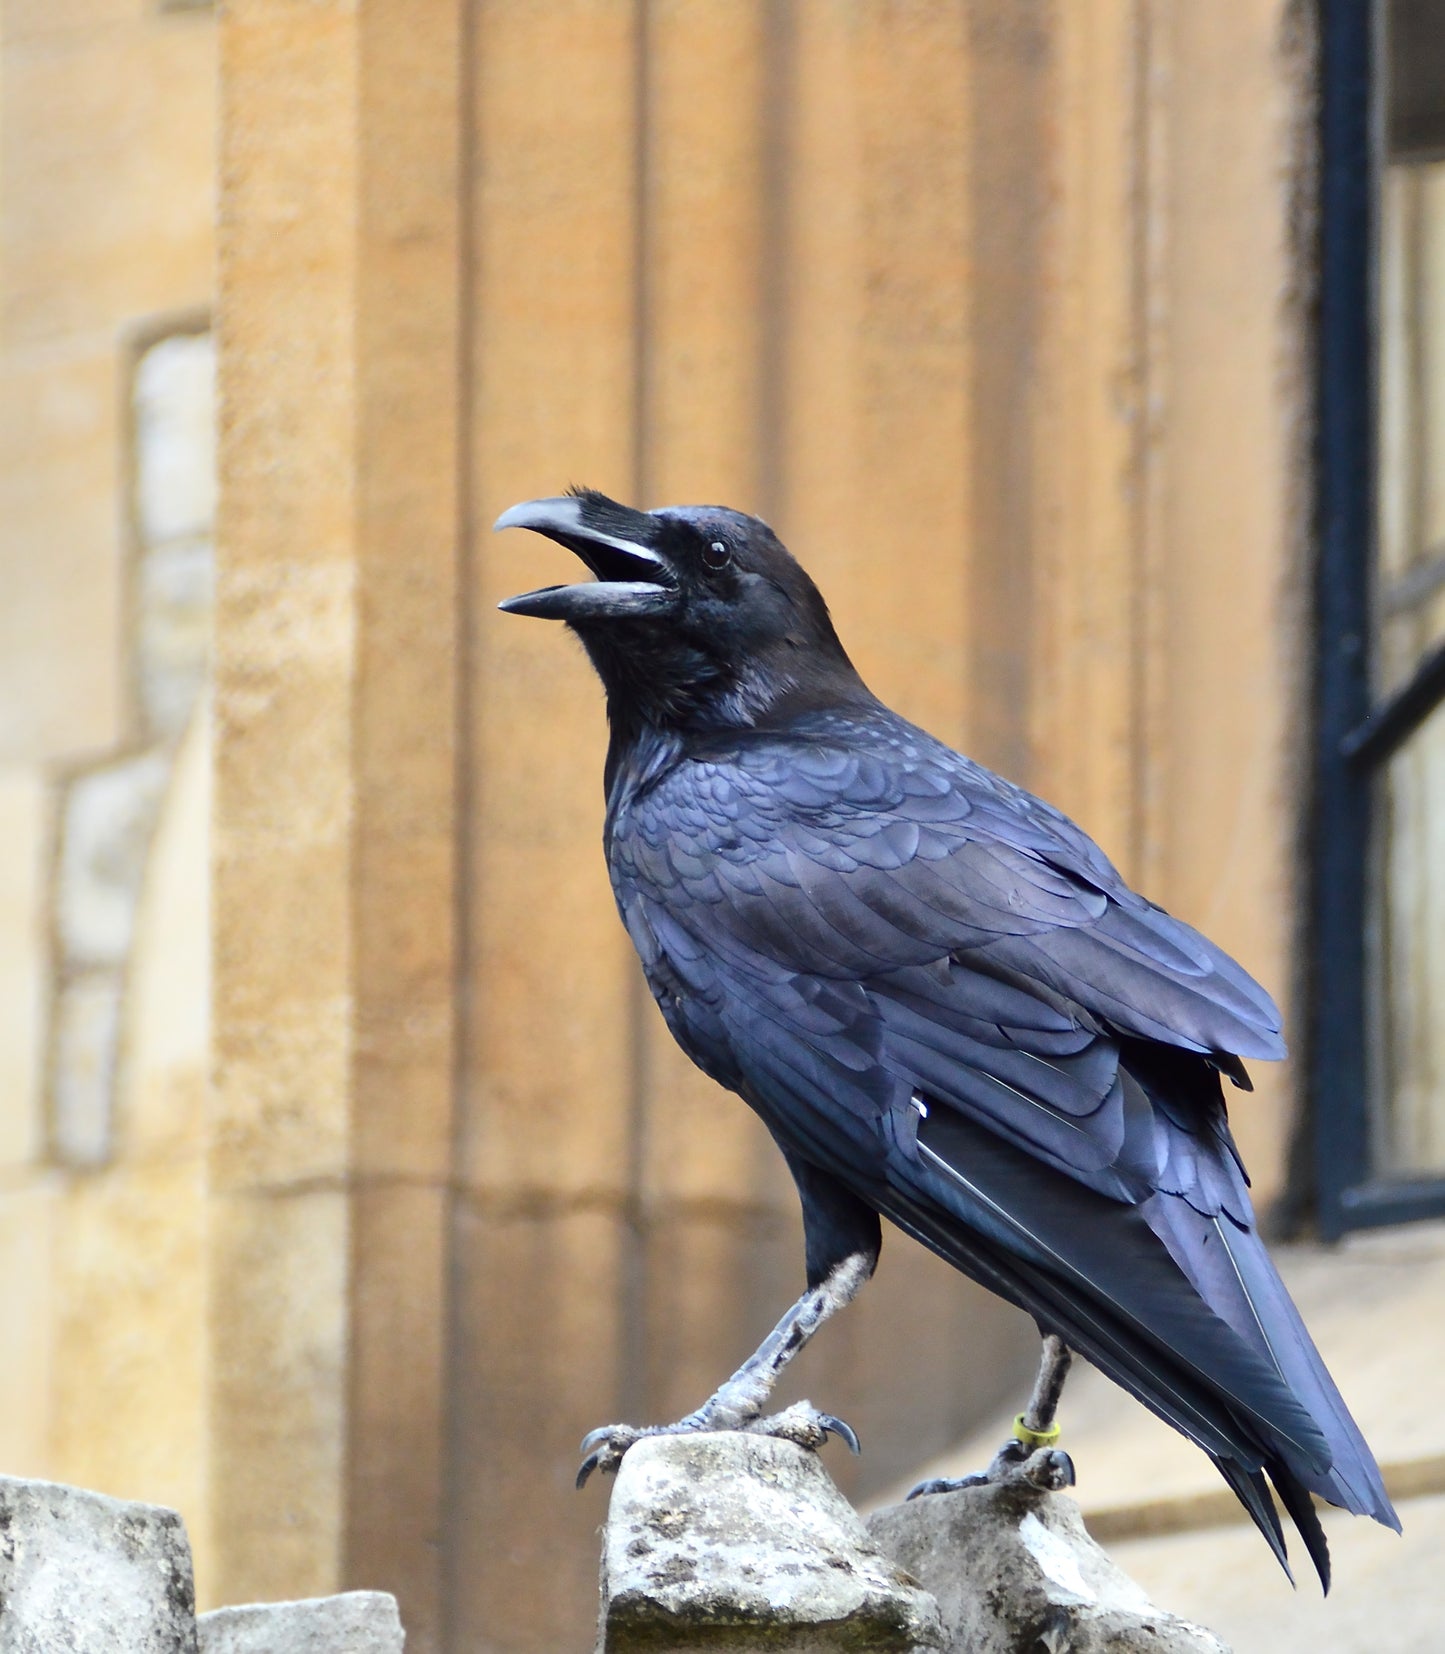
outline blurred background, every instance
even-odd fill
[[[1233,1124],[1320,1340],[1406,1503],[1406,1545],[1334,1527],[1341,1590],[1320,1618],[1240,1538],[1200,1455],[1171,1469],[1145,1415],[1081,1384],[1080,1488],[1145,1584],[1259,1648],[1427,1649],[1441,1588],[1410,1547],[1445,1540],[1445,1426],[1436,1419],[1445,1215],[1445,717],[1445,371],[1445,4],[1429,0],[565,0],[0,0],[0,1468],[178,1506],[189,1524],[204,1604],[367,1586],[395,1590],[417,1654],[586,1646],[604,1491],[571,1492],[580,1435],[599,1422],[675,1418],[736,1365],[802,1285],[796,1198],[762,1129],[671,1049],[615,918],[600,855],[603,708],[582,656],[555,629],[497,616],[497,599],[569,572],[561,549],[487,531],[500,509],[581,482],[637,503],[720,502],[765,515],[819,580],[864,677],[901,711],[1069,810],[1149,894],[1232,950],[1285,1004],[1297,1058],[1232,1098]],[[1020,1318],[895,1235],[874,1286],[799,1362],[795,1386],[860,1429],[866,1456],[828,1466],[859,1500],[986,1450],[1018,1407],[1037,1347]]]

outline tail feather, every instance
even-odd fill
[[[918,1141],[924,1163],[906,1191],[896,1183],[881,1208],[926,1244],[1027,1311],[1206,1451],[1288,1572],[1281,1522],[1268,1486],[1272,1482],[1327,1589],[1330,1575],[1328,1547],[1310,1493],[1399,1527],[1378,1471],[1258,1238],[1226,1217],[1207,1219],[1175,1197],[1156,1195],[1151,1213],[1113,1201],[1062,1177],[1045,1175],[1017,1149],[950,1111],[937,1110],[919,1126]],[[1195,1223],[1210,1227],[1211,1245],[1195,1250],[1189,1232]],[[1160,1209],[1176,1206],[1187,1214],[1181,1224],[1160,1222]],[[1178,1253],[1189,1253],[1198,1265],[1184,1270]]]
[[[1327,1540],[1309,1491],[1282,1465],[1271,1466],[1271,1477],[1282,1501],[1300,1533],[1319,1576],[1323,1592],[1328,1595],[1331,1582],[1331,1565]]]
[[[1377,1464],[1264,1247],[1256,1234],[1239,1232],[1225,1220],[1218,1226],[1244,1287],[1254,1303],[1261,1326],[1267,1329],[1267,1345],[1287,1382],[1323,1427],[1331,1448],[1331,1466],[1321,1474],[1299,1465],[1290,1466],[1305,1488],[1356,1514],[1368,1515],[1399,1532],[1400,1525]],[[1301,1492],[1300,1499],[1308,1506],[1307,1496]]]
[[[1289,1564],[1284,1534],[1266,1477],[1261,1470],[1250,1470],[1236,1460],[1210,1453],[1209,1457],[1240,1501],[1271,1548],[1287,1577],[1294,1583],[1294,1576]],[[1322,1583],[1328,1590],[1329,1562],[1322,1529],[1319,1533],[1320,1553],[1306,1540],[1307,1547],[1321,1574]],[[1319,1525],[1311,1507],[1310,1517],[1318,1531]],[[1286,1499],[1286,1509],[1292,1509]]]

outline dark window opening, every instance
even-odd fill
[[[1445,151],[1445,0],[1391,0],[1384,23],[1386,51],[1384,96],[1386,145],[1390,160],[1441,157]]]
[[[1311,1080],[1318,1215],[1323,1232],[1445,1213],[1445,711],[1445,432],[1445,0],[1395,0],[1378,7],[1326,0],[1322,8],[1322,147],[1317,734],[1312,916],[1314,956]]]

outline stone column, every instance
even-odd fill
[[[401,1598],[415,1648],[434,1648],[439,1613],[445,1248],[453,1063],[458,502],[457,111],[460,65],[456,0],[234,1],[222,14],[221,485],[217,652],[216,956],[211,1325],[216,1576],[204,1583],[211,1601],[321,1594],[358,1579]]]

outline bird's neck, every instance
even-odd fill
[[[608,836],[615,819],[639,793],[662,775],[684,756],[685,742],[678,732],[644,724],[624,734],[613,721],[604,774]]]
[[[763,679],[734,678],[709,699],[689,703],[681,717],[675,702],[668,704],[666,716],[656,716],[656,703],[609,692],[607,702],[610,736],[604,779],[609,820],[674,765],[696,753],[716,754],[719,745],[784,731],[811,714],[844,707],[857,711],[877,709],[878,703],[846,658],[835,672],[813,671],[802,682],[773,670]]]

